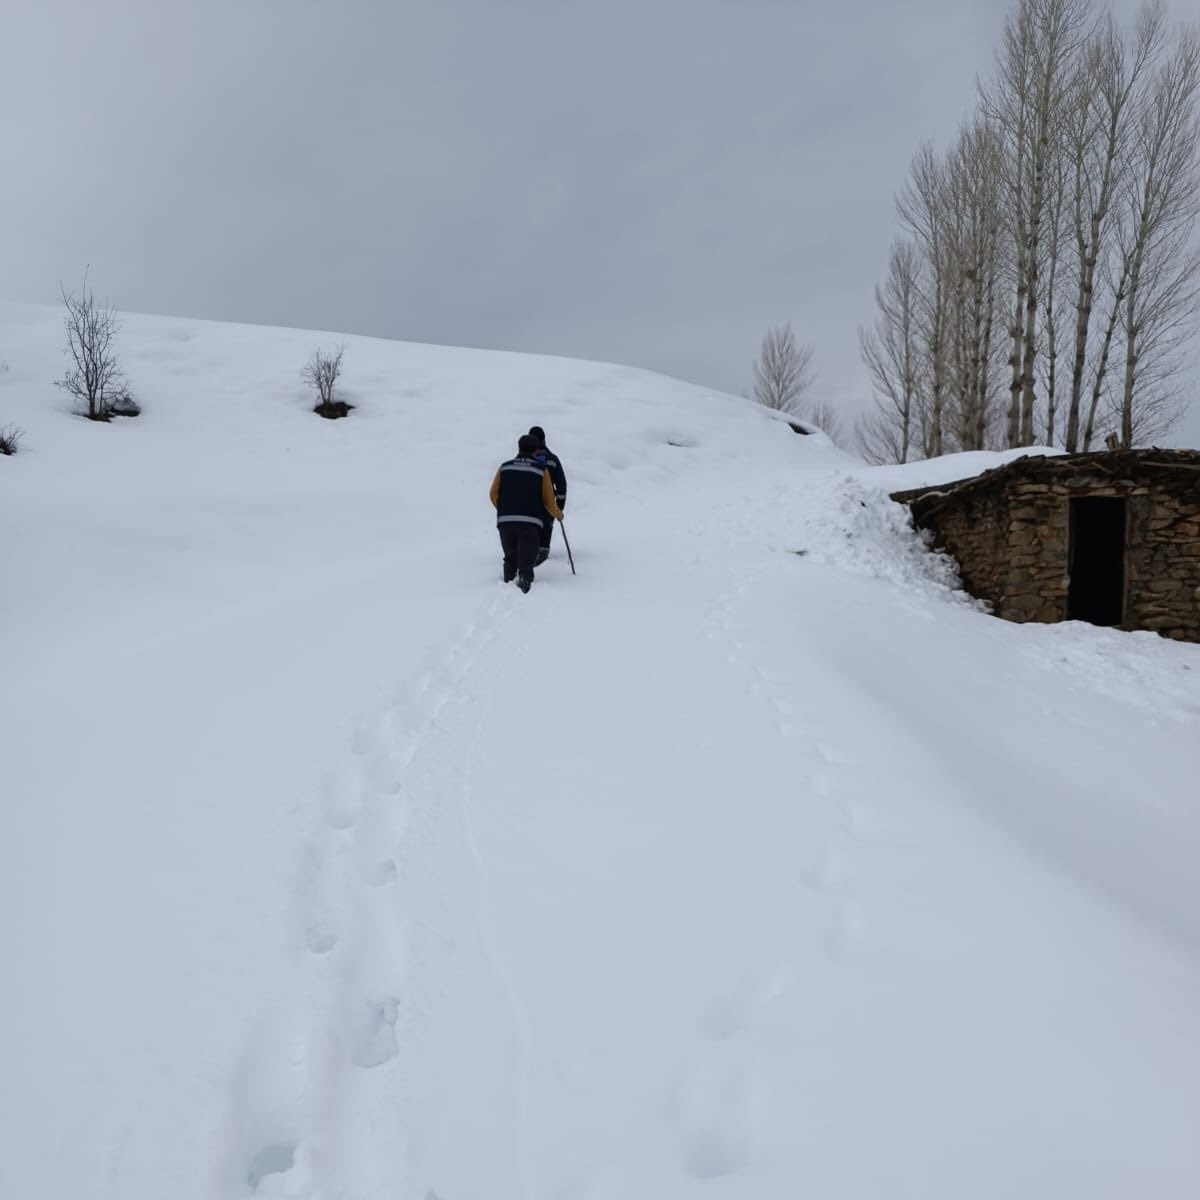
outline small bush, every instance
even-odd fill
[[[16,455],[25,432],[13,423],[0,430],[0,455]]]
[[[345,346],[339,346],[335,352],[328,354],[318,348],[302,370],[301,377],[318,395],[313,411],[323,417],[330,419],[345,417],[354,407],[336,397],[336,385],[340,375]]]
[[[113,400],[109,403],[108,410],[110,416],[130,418],[139,416],[142,411],[141,405],[132,395],[127,387],[122,387]]]
[[[116,308],[110,304],[98,305],[89,287],[85,270],[81,294],[67,293],[60,283],[60,289],[66,312],[65,325],[67,345],[64,352],[70,361],[67,373],[55,384],[73,397],[82,413],[94,421],[109,421],[113,399],[126,391],[123,375],[115,352],[114,343],[120,324]]]

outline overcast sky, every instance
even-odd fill
[[[802,340],[814,342],[821,395],[857,408],[870,393],[858,360],[856,326],[872,317],[872,294],[895,230],[893,196],[922,137],[946,140],[972,105],[976,75],[987,69],[1007,5],[1000,0],[378,0],[4,0],[5,65],[0,77],[2,295],[49,302],[90,263],[92,285],[124,309],[355,332],[423,341],[546,352],[638,364],[735,392],[744,388],[764,328],[790,319]],[[1173,0],[1176,15],[1195,15],[1200,0]],[[1200,412],[1188,427],[1200,442]]]

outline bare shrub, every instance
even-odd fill
[[[109,407],[109,413],[111,417],[122,417],[131,418],[141,415],[142,407],[139,401],[135,399],[127,387],[122,387],[112,401]]]
[[[339,399],[337,395],[337,383],[340,376],[345,346],[340,344],[335,351],[328,353],[318,348],[301,371],[302,380],[316,392],[317,398],[313,411],[324,417],[332,419],[346,416],[353,406]]]
[[[114,341],[120,325],[116,308],[111,303],[98,304],[89,288],[86,270],[80,295],[69,293],[59,284],[66,311],[65,326],[68,341],[64,352],[71,361],[65,376],[55,383],[74,398],[85,416],[94,421],[108,421],[112,403],[127,387],[115,352]]]
[[[21,442],[24,436],[24,430],[14,424],[10,424],[0,430],[0,455],[13,455],[17,453]]]

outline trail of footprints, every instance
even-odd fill
[[[336,951],[342,939],[336,927],[338,917],[349,921],[351,935],[359,940],[357,949],[361,978],[371,980],[381,962],[403,958],[397,951],[405,942],[399,911],[388,892],[397,879],[397,856],[416,809],[428,799],[408,794],[409,767],[437,730],[442,709],[459,697],[461,684],[482,648],[494,637],[490,622],[471,625],[434,668],[421,674],[410,697],[400,699],[376,721],[363,723],[355,734],[354,757],[326,791],[325,821],[333,838],[341,842],[340,850],[326,859],[338,871],[343,903],[328,904],[319,888],[309,927],[309,948],[318,955]],[[402,979],[391,986],[364,986],[360,1005],[364,1018],[358,1037],[352,1040],[354,1062],[361,1067],[376,1067],[396,1056],[395,1027],[401,1002]]]
[[[686,1174],[699,1181],[721,1178],[744,1170],[752,1161],[754,1132],[764,1117],[767,1100],[760,1072],[745,1042],[758,1014],[791,985],[781,969],[765,976],[747,978],[711,1008],[697,1032],[693,1048],[672,1092],[672,1107],[680,1132],[681,1165]],[[827,835],[798,867],[801,882],[825,901],[826,914],[819,937],[822,952],[832,965],[843,964],[861,941],[862,917],[852,895],[854,846],[859,839],[876,837],[884,828],[867,806],[847,793],[846,774],[857,765],[856,760],[815,735],[808,723],[809,713],[777,693],[786,680],[749,659],[732,620],[735,607],[753,581],[745,578],[738,586],[719,595],[709,613],[707,639],[726,648],[728,664],[749,678],[745,689],[751,701],[768,707],[780,736],[807,742],[811,795],[833,804],[837,817]]]
[[[824,954],[832,964],[845,963],[863,934],[863,916],[852,895],[854,846],[861,841],[872,841],[886,834],[886,825],[866,803],[850,794],[848,775],[858,764],[858,759],[819,737],[811,726],[811,714],[777,693],[789,680],[751,660],[737,634],[732,613],[754,581],[744,577],[735,587],[720,593],[709,612],[709,639],[726,644],[729,665],[750,678],[745,690],[753,702],[767,706],[780,737],[807,742],[806,755],[809,766],[809,788],[812,795],[835,806],[838,820],[825,839],[798,868],[803,884],[825,900],[826,913],[820,937]]]
[[[695,1045],[675,1088],[674,1106],[681,1133],[681,1163],[686,1174],[699,1181],[729,1176],[751,1165],[754,1133],[765,1116],[766,1100],[762,1075],[745,1043],[752,1026],[765,1007],[788,990],[790,983],[780,968],[768,975],[747,975],[709,1009],[697,1032]]]
[[[299,939],[310,961],[316,999],[309,1036],[317,1076],[309,1081],[307,1103],[316,1110],[339,1085],[341,1069],[348,1065],[361,1072],[385,1071],[400,1053],[400,1025],[406,1018],[408,928],[395,888],[406,835],[433,798],[421,794],[420,774],[409,770],[438,731],[442,710],[461,696],[461,686],[483,648],[494,636],[496,621],[508,597],[504,594],[426,665],[406,692],[378,717],[360,722],[353,732],[350,757],[321,785],[318,824],[306,848],[296,892]],[[262,1145],[246,1163],[245,1180],[250,1192],[270,1192],[302,1156],[299,1129],[294,1142]]]

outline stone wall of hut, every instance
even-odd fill
[[[1051,622],[1063,619],[1066,612],[1068,585],[1069,491],[1061,486],[1034,480],[1024,480],[1007,489],[1005,498],[1004,570],[995,612],[1009,620]]]
[[[1007,527],[1005,507],[996,493],[990,491],[982,494],[966,494],[939,508],[934,519],[928,522],[918,521],[932,532],[935,545],[951,554],[957,562],[964,588],[973,596],[989,601],[996,612],[998,599],[1003,595],[1007,565],[1005,558]]]
[[[1200,642],[1200,492],[1180,486],[1169,490],[1157,486],[1152,493],[1144,487],[1135,487],[1130,504],[1126,627],[1152,630],[1173,638]]]

